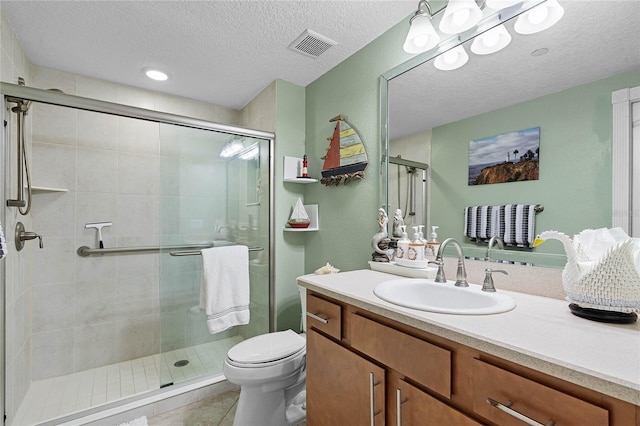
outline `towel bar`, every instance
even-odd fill
[[[202,254],[200,250],[197,250],[193,251],[176,251],[170,252],[171,257],[172,256],[193,256],[200,255]],[[264,249],[261,247],[250,247],[248,248],[249,252],[263,251]]]
[[[124,247],[96,248],[90,248],[87,246],[82,246],[78,248],[77,253],[80,257],[85,257],[93,255],[97,255],[117,253],[148,252],[172,250],[193,250],[209,248],[215,247],[213,243],[204,243],[200,244],[189,244],[183,245],[161,246]],[[260,251],[264,248],[258,247],[250,247],[248,251]],[[169,253],[173,256],[179,256],[183,254],[173,254],[183,252],[174,252]],[[199,250],[196,253],[200,254]]]

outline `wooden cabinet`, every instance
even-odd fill
[[[609,425],[609,414],[608,410],[569,395],[477,359],[474,359],[474,386],[473,411],[500,425],[512,425],[517,426],[522,424],[521,416],[531,419],[541,424],[593,426],[604,426]]]
[[[359,425],[454,425],[458,426],[477,425],[521,426],[525,417],[535,424],[561,426],[640,426],[640,407],[567,382],[460,344],[333,299],[318,293],[307,291],[308,318],[307,327],[307,420],[308,426]]]
[[[313,329],[307,331],[307,418],[306,422],[307,426],[344,425],[374,425],[379,426],[385,424],[385,391],[385,373],[384,369],[323,336]]]
[[[395,385],[395,422],[391,423],[399,426],[406,425],[444,425],[467,426],[480,426],[481,424],[464,414],[454,409],[448,405],[431,396],[427,393],[399,378]]]

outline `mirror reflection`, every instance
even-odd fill
[[[424,179],[405,166],[389,165],[387,183],[389,213],[401,207],[406,220],[426,225],[426,233],[435,225],[441,240],[451,236],[462,242],[468,255],[484,256],[487,244],[473,243],[464,233],[464,207],[479,205],[530,204],[544,205],[544,211],[536,215],[536,232],[552,229],[571,235],[587,228],[610,227],[612,211],[612,117],[611,92],[640,85],[640,1],[560,1],[565,10],[563,18],[554,26],[540,33],[522,35],[513,30],[515,18],[504,25],[513,39],[505,49],[489,55],[470,54],[472,41],[462,44],[470,58],[462,68],[448,71],[438,70],[430,60],[389,80],[388,88],[388,158],[399,157],[428,164]],[[539,180],[469,186],[469,145],[470,141],[540,127]],[[509,248],[505,258],[561,267],[565,262],[560,244],[532,249]]]

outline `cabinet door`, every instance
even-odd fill
[[[446,425],[467,426],[481,426],[481,424],[470,418],[460,412],[401,379],[399,379],[395,388],[395,399],[392,403],[396,406],[391,411],[395,412],[395,424],[398,426],[412,426],[416,425],[425,426],[431,425],[436,426]]]
[[[380,426],[385,424],[384,404],[385,384],[385,373],[384,369],[352,352],[318,333],[313,328],[307,332],[307,368],[306,379],[307,401],[307,415],[306,422],[308,426],[345,425],[371,425]]]

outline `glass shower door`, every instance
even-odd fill
[[[269,331],[269,172],[269,140],[251,138],[207,130],[160,124],[160,244],[165,247],[174,247],[163,251],[160,260],[160,346],[159,369],[161,386],[166,386],[198,377],[220,375],[227,349],[242,340]],[[199,308],[202,274],[202,260],[199,247],[237,245],[249,245],[250,299],[250,323],[213,335],[207,329],[205,311]],[[238,151],[227,154],[234,145]]]

